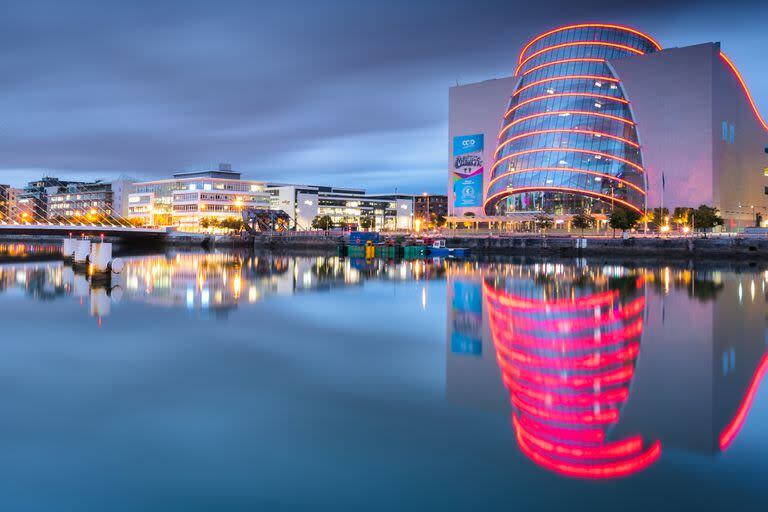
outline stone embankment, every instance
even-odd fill
[[[530,236],[482,236],[450,237],[446,238],[448,247],[469,247],[474,255],[531,255],[568,256],[613,256],[647,258],[669,257],[682,258],[741,259],[768,260],[768,237],[722,236],[698,237],[640,237],[636,238],[586,237],[552,236],[544,237]],[[343,241],[342,237],[317,235],[273,236],[264,235],[255,239],[254,246],[259,249],[289,250],[334,249]]]
[[[745,237],[741,236],[727,237],[716,236],[710,237],[685,237],[663,238],[643,237],[626,239],[601,237],[585,237],[586,243],[579,243],[579,237],[524,237],[452,237],[447,240],[449,247],[469,247],[474,253],[485,254],[534,254],[567,256],[574,255],[658,257],[662,256],[692,258],[704,258],[763,259],[768,258],[768,237]]]

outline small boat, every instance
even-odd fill
[[[429,248],[429,255],[441,257],[452,257],[459,258],[468,256],[470,251],[468,248],[450,248],[446,246],[446,242],[443,238],[439,240],[435,240],[433,244]]]

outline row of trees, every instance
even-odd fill
[[[362,216],[359,221],[359,223],[352,220],[344,218],[339,222],[334,222],[331,216],[327,215],[318,215],[313,220],[311,226],[314,229],[318,229],[328,231],[335,228],[356,227],[363,229],[376,229],[376,220],[374,216],[370,215]]]
[[[230,217],[223,219],[219,219],[215,217],[205,217],[199,220],[200,228],[207,229],[221,229],[233,232],[241,232],[244,228],[244,224],[243,220],[235,217]]]
[[[687,226],[692,229],[710,229],[723,224],[723,220],[719,215],[719,209],[705,205],[701,205],[697,208],[685,207],[675,209],[670,219],[668,208],[657,208],[647,212],[647,218],[635,210],[621,207],[614,208],[608,219],[608,224],[612,229],[624,231],[639,228],[647,221],[650,229],[657,230],[671,222],[681,227]],[[596,226],[596,218],[585,210],[574,215],[571,219],[571,226],[582,231]],[[555,224],[552,216],[545,214],[539,214],[534,217],[534,223],[537,228],[544,231],[550,228]]]

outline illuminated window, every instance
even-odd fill
[[[730,144],[734,144],[735,142],[735,128],[733,124],[731,124],[730,127],[729,140]]]
[[[727,142],[728,138],[728,124],[725,120],[722,123],[722,140]]]

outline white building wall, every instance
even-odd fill
[[[758,121],[739,82],[725,62],[718,55],[713,61],[713,161],[716,172],[714,178],[716,195],[715,204],[720,208],[728,230],[737,230],[747,226],[753,226],[756,212],[760,212],[764,220],[768,220],[768,195],[766,191],[768,180],[763,171],[768,165],[768,155],[764,150],[768,145],[768,133]],[[722,135],[722,122],[734,128],[733,141],[724,141]]]
[[[611,61],[629,101],[637,127],[647,182],[647,208],[659,207],[662,203],[662,172],[666,181],[663,203],[671,212],[676,206],[712,205],[715,201],[714,175],[712,155],[712,61],[714,54],[714,44],[705,44]]]
[[[396,228],[402,230],[409,230],[413,228],[413,216],[414,214],[413,199],[404,199],[398,198],[396,201],[397,210],[396,221]]]
[[[454,137],[468,135],[483,134],[484,138],[482,157],[484,166],[482,194],[484,198],[490,177],[489,169],[493,163],[493,156],[498,140],[498,133],[502,126],[502,120],[518,78],[509,77],[453,87],[449,88],[449,128],[448,151],[448,213],[452,216],[462,216],[469,211],[478,216],[482,216],[482,205],[470,208],[454,208],[453,171],[454,167],[453,146]]]
[[[648,208],[662,205],[662,171],[665,179],[663,203],[671,212],[675,207],[695,207],[701,204],[717,206],[726,222],[725,229],[734,230],[751,224],[755,209],[762,211],[768,218],[768,196],[764,192],[768,179],[762,175],[768,163],[764,149],[768,144],[768,134],[758,122],[737,79],[720,57],[720,43],[708,43],[689,47],[668,49],[662,52],[612,61],[631,104],[637,125],[648,183]],[[728,134],[723,140],[722,121],[726,122]],[[733,143],[730,137],[731,124],[734,128]]]
[[[311,229],[312,222],[318,214],[319,209],[318,192],[298,192],[296,195],[296,203],[295,214],[293,217],[297,224],[297,228],[300,230],[304,230]]]
[[[126,178],[120,178],[111,182],[111,184],[113,205],[112,206],[114,213],[123,217],[127,217],[128,213],[128,198],[132,190],[132,186],[137,180]]]

